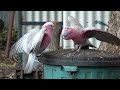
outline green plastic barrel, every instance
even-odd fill
[[[84,49],[79,52],[79,53],[69,49],[64,49],[66,50],[60,50],[52,51],[44,53],[43,54],[40,60],[40,62],[42,62],[44,67],[43,72],[43,78],[46,79],[119,79],[120,77],[120,55],[118,54],[111,53],[99,50],[89,49]]]

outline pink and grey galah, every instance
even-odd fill
[[[62,31],[62,35],[65,40],[69,40],[72,39],[75,43],[79,45],[79,49],[77,51],[79,52],[82,46],[86,45],[88,39],[93,37],[97,39],[98,40],[109,43],[111,44],[120,46],[120,39],[113,35],[107,32],[100,30],[102,29],[93,28],[95,27],[91,28],[86,28],[83,30],[78,31],[76,28],[69,27],[65,26],[67,27],[64,27]]]
[[[79,23],[77,19],[71,16],[68,16],[67,19],[71,24],[71,27],[74,28],[79,31],[84,29],[82,25]],[[97,48],[95,46],[91,44],[91,42],[87,39],[86,45],[80,48],[90,49],[88,48],[90,47]],[[74,42],[75,46],[79,46],[74,48],[76,48],[76,49],[80,46],[78,45]]]
[[[22,36],[11,48],[9,56],[11,57],[19,53],[23,53],[23,52],[27,54],[28,54],[28,60],[26,65],[24,69],[24,73],[31,73],[33,69],[34,62],[39,62],[37,58],[37,54],[39,54],[44,51],[49,44],[51,40],[51,36],[54,28],[54,24],[51,22],[47,22],[42,26],[41,30],[34,29]]]

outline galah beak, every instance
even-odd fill
[[[64,27],[62,31],[62,34],[63,38],[66,38],[69,34],[71,30],[72,29],[68,27]]]

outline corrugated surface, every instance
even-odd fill
[[[62,20],[62,11],[24,11],[22,12],[23,22],[28,22],[32,21],[39,22],[54,21],[56,21],[61,22]],[[24,35],[27,31],[28,31],[32,29],[32,28],[36,28],[40,29],[42,27],[39,25],[28,25],[30,26],[23,25],[23,29],[22,30]]]
[[[0,20],[1,18],[4,22],[6,26],[8,26],[10,21],[11,11],[0,11]],[[17,28],[18,26],[18,12],[16,11],[14,19],[14,28]]]
[[[110,12],[108,11],[22,11],[22,15],[24,23],[25,22],[34,21],[38,22],[38,21],[42,22],[51,21],[55,21],[62,22],[63,20],[63,26],[70,26],[70,23],[67,22],[67,17],[70,15],[74,17],[80,22],[82,26],[86,28],[86,27],[91,26],[97,27],[102,29],[105,30],[107,29],[107,26],[104,26],[99,24],[95,24],[95,20],[101,21],[107,24],[108,24],[109,16],[110,16]],[[63,40],[62,36],[61,35],[60,42],[60,46],[63,46],[63,48],[73,48],[74,46],[72,41],[70,39],[69,41]],[[42,27],[39,25],[23,25],[22,30],[22,35],[23,35],[27,32],[33,28],[37,28],[39,29]],[[100,41],[97,40],[93,38],[94,39],[90,39],[91,43],[95,45],[97,47],[99,47]]]
[[[94,26],[100,28],[104,30],[108,29],[107,28],[106,26],[103,26],[99,24],[95,24],[94,20],[95,22],[95,20],[99,20],[107,24],[108,24],[109,17],[110,13],[109,11],[22,11],[22,16],[23,22],[27,22],[34,21],[39,22],[54,21],[62,22],[63,20],[63,26],[70,26],[70,25],[67,21],[67,17],[70,15],[76,18],[77,18],[77,20],[84,26],[82,27]],[[64,49],[73,48],[74,46],[72,41],[71,40],[69,41],[63,40],[62,36],[61,35],[60,42],[60,46],[63,46]],[[42,27],[39,25],[23,25],[22,28],[22,35],[23,35],[27,32],[33,28],[37,28],[39,29]],[[91,43],[94,44],[97,48],[99,45],[100,43],[101,42],[95,39],[90,39]],[[24,55],[23,58],[24,59],[25,59]]]
[[[55,21],[62,22],[62,13],[64,12],[60,11],[22,11],[22,18],[23,20],[21,21],[26,22],[34,22],[32,21],[37,22],[42,22],[51,21]],[[34,28],[40,29],[41,27],[41,25],[23,25],[22,28],[22,35],[23,35],[30,30]],[[24,60],[28,58],[27,57],[24,53],[22,57],[23,61],[26,61],[24,62],[23,63],[23,68],[24,66],[25,65],[27,60]]]
[[[109,16],[110,16],[110,12],[108,11],[63,11],[63,27],[66,26],[70,26],[70,24],[71,23],[67,22],[67,18],[69,15],[75,17],[81,24],[84,28],[91,26],[97,27],[101,29],[106,30],[107,28],[107,26],[104,26],[99,24],[95,24],[95,20],[101,21],[107,24],[108,24]],[[67,40],[68,41],[61,39],[61,47],[63,44],[63,48],[67,48],[66,49],[70,48],[74,48],[74,45],[72,41],[70,39],[69,41]],[[97,47],[99,47],[100,41],[97,40],[93,38],[94,39],[90,39],[91,43],[95,45]]]

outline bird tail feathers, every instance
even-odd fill
[[[34,62],[36,59],[36,54],[31,52],[28,57],[28,60],[24,70],[24,74],[25,72],[27,74],[32,72],[33,68]]]

